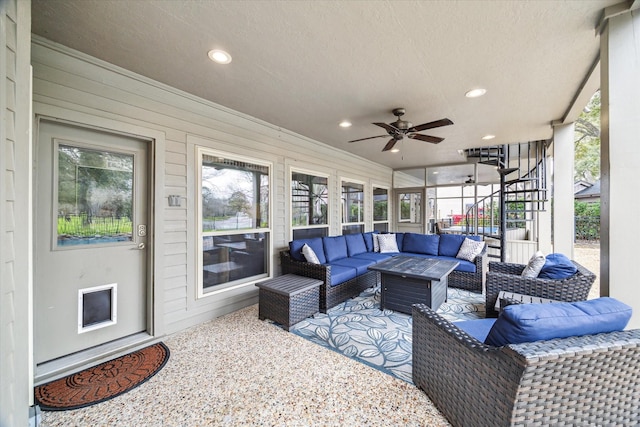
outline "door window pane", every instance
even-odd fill
[[[56,233],[58,246],[95,244],[132,241],[134,155],[84,148],[60,144],[58,148],[57,199],[57,222]]]
[[[421,223],[421,192],[413,192],[411,193],[399,193],[398,199],[399,201],[399,218],[400,222]]]

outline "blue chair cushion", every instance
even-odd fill
[[[405,233],[402,247],[399,246],[400,251],[421,254],[432,255],[437,256],[440,236],[435,234],[430,235],[414,233]]]
[[[353,258],[359,259],[363,259],[372,260],[376,263],[380,262],[392,257],[395,254],[387,253],[366,252],[366,253],[359,254],[354,256]]]
[[[346,240],[344,236],[335,236],[331,237],[323,237],[322,239],[324,247],[324,253],[326,258],[326,262],[330,263],[334,260],[345,258],[349,255],[348,254]]]
[[[362,234],[364,239],[367,250],[367,252],[374,252],[373,234],[374,234],[378,233],[374,231],[375,232],[370,232],[364,233]]]
[[[351,267],[356,269],[358,275],[364,274],[368,271],[368,267],[377,263],[373,260],[358,258],[356,256],[332,261],[330,265],[335,266]]]
[[[346,240],[348,255],[350,257],[358,254],[367,252],[367,248],[362,233],[358,233],[354,234],[349,234],[344,236]]]
[[[487,319],[482,319],[461,321],[453,322],[453,324],[464,331],[471,336],[475,338],[480,342],[483,343],[493,326],[496,321],[496,318],[485,318]]]
[[[294,240],[289,243],[290,253],[291,257],[298,261],[306,261],[306,259],[302,253],[302,248],[304,244],[308,244],[315,253],[318,258],[320,263],[323,264],[327,262],[324,252],[323,243],[322,238],[318,237],[316,238],[304,239],[300,239]]]
[[[463,242],[465,238],[468,238],[477,241],[482,241],[481,236],[471,235],[443,234],[441,234],[439,242],[438,255],[453,257],[456,257]]]
[[[540,271],[537,277],[547,279],[554,279],[558,280],[567,278],[573,276],[577,271],[577,269],[570,259],[564,255],[559,253],[554,253],[546,256],[545,264]]]
[[[326,264],[331,266],[331,270],[330,281],[329,286],[335,286],[345,282],[356,277],[357,275],[357,271],[354,267],[339,266],[341,265]]]
[[[604,297],[587,301],[544,304],[522,304],[510,305],[504,308],[486,338],[485,344],[499,346],[574,336],[579,336],[624,330],[632,314],[632,308],[616,299],[608,297]]]

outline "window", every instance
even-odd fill
[[[329,225],[328,216],[328,202],[329,198],[328,181],[328,177],[300,172],[292,171],[291,176],[291,215],[292,221],[293,239],[307,238],[328,236]]]
[[[373,187],[373,227],[375,231],[381,232],[385,232],[389,231],[388,223],[388,188]]]
[[[216,154],[205,149],[199,149],[200,172],[199,227],[200,238],[201,290],[202,294],[234,285],[246,283],[258,277],[267,277],[269,270],[269,243],[271,234],[269,213],[270,187],[270,166],[258,162],[235,159],[230,156]]]
[[[422,196],[421,192],[412,192],[408,193],[399,193],[398,196],[399,222],[418,223],[422,223],[421,215],[421,200]]]
[[[364,185],[360,183],[348,181],[342,181],[341,208],[342,206],[342,234],[349,234],[364,232]]]

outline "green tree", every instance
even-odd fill
[[[600,178],[600,118],[601,102],[600,91],[597,91],[593,96],[575,123],[575,133],[574,150],[575,154],[574,175],[574,181],[582,180],[592,182]]]

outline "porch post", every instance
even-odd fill
[[[604,22],[601,37],[601,187],[601,254],[600,287],[601,295],[615,297],[632,306],[634,314],[627,328],[640,328],[640,294],[638,290],[638,252],[640,233],[636,218],[640,210],[640,145],[637,140],[640,132],[640,45],[640,9],[612,15]]]
[[[573,194],[574,162],[574,122],[564,125],[554,126],[553,160],[553,252],[561,253],[573,260],[574,230],[574,198]]]

